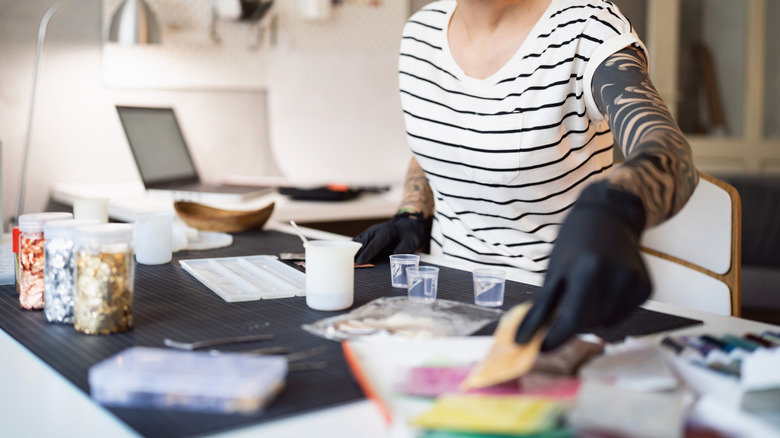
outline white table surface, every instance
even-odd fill
[[[281,222],[288,222],[292,220],[299,222],[319,222],[383,218],[392,216],[397,210],[401,200],[402,190],[400,185],[391,186],[388,191],[374,193],[366,192],[353,199],[344,201],[300,201],[275,193],[260,196],[241,203],[209,203],[208,205],[218,208],[243,211],[263,208],[272,202],[276,205],[270,220]],[[52,199],[65,205],[72,205],[75,198],[80,197],[109,198],[108,210],[109,216],[117,221],[133,222],[137,213],[143,211],[174,211],[173,200],[163,195],[148,195],[140,184],[130,183],[88,184],[76,183],[56,183],[51,193]]]
[[[6,333],[0,329],[0,437],[74,436],[86,438],[93,437],[128,437],[139,435],[97,403]],[[306,436],[347,438],[354,437],[397,437],[406,436],[407,431],[397,424],[391,427],[386,424],[379,412],[369,400],[363,400],[313,412],[235,429],[218,435],[228,437],[302,437]],[[672,331],[675,335],[704,333],[715,334],[761,332],[765,330],[779,331],[780,327],[738,318],[716,315],[659,302],[648,301],[643,308],[703,320],[705,324]],[[728,416],[733,413],[717,414],[717,406],[701,415],[713,415],[712,421],[724,420],[723,427],[753,431],[754,436],[761,436],[766,430],[762,424],[753,424],[751,418]],[[306,229],[304,233],[313,238],[326,238],[334,236],[327,233]],[[271,228],[288,231],[292,228],[281,224],[268,224]],[[780,435],[775,429],[774,436]]]

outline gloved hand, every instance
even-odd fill
[[[645,211],[641,200],[635,195],[609,186],[603,181],[592,184],[584,190],[560,228],[560,232],[553,248],[544,284],[538,292],[532,307],[518,328],[515,341],[521,344],[529,341],[542,325],[549,324],[549,329],[542,347],[544,351],[555,349],[572,336],[597,327],[614,325],[650,296],[651,283],[645,266],[639,254],[639,238],[645,224]]]
[[[376,260],[385,259],[391,254],[408,253],[413,253],[429,238],[425,220],[422,213],[399,213],[389,220],[372,226],[357,236],[352,240],[362,243],[362,247],[356,255],[356,264],[362,264],[369,263]]]

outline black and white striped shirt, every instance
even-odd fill
[[[435,198],[435,212],[430,253],[455,258],[469,263],[520,268],[524,282],[541,284],[551,249],[562,221],[584,186],[605,173],[612,165],[612,136],[589,91],[594,69],[610,55],[632,44],[644,48],[627,20],[612,3],[598,0],[554,0],[510,61],[491,77],[481,80],[467,77],[454,61],[447,42],[447,27],[457,3],[453,0],[430,3],[412,16],[405,26],[399,61],[399,83],[408,139],[412,152],[426,174]]]

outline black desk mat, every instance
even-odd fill
[[[142,435],[152,437],[172,437],[200,435],[329,407],[365,398],[357,383],[352,379],[338,343],[322,339],[304,331],[299,326],[337,314],[309,309],[303,297],[235,303],[226,302],[182,269],[177,260],[186,259],[302,252],[300,240],[295,236],[269,231],[234,234],[234,244],[227,248],[205,251],[185,251],[176,254],[172,263],[158,266],[135,265],[134,329],[128,332],[106,336],[82,335],[69,326],[46,323],[43,312],[21,310],[12,286],[0,286],[0,327],[42,360],[87,394],[89,390],[87,378],[90,366],[131,346],[164,347],[163,338],[190,341],[259,333],[274,333],[275,340],[233,347],[243,349],[271,346],[289,346],[299,350],[325,345],[329,347],[326,352],[310,359],[327,361],[330,365],[324,370],[290,372],[285,388],[265,412],[254,416],[226,415],[143,409],[109,408],[112,413]],[[634,314],[617,327],[598,332],[607,340],[616,341],[630,335],[642,335],[689,326],[701,322],[639,308]],[[374,268],[358,269],[355,273],[355,308],[383,296],[403,296],[406,291],[390,287],[389,264],[381,264]],[[439,282],[439,298],[473,302],[471,273],[442,267]],[[507,281],[504,309],[530,299],[537,287]],[[496,326],[495,322],[476,334],[491,335]]]

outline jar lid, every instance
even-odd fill
[[[66,219],[64,220],[59,220],[46,222],[44,226],[44,234],[47,239],[55,237],[72,237],[77,227],[95,225],[102,223],[96,219]]]
[[[131,224],[117,223],[110,223],[108,224],[102,224],[79,227],[75,230],[74,237],[77,246],[82,247],[100,248],[108,245],[123,244],[132,244],[133,238],[133,227]]]
[[[19,237],[21,233],[20,227],[16,226],[12,228],[12,237],[13,241],[12,243],[13,253],[19,253]]]
[[[22,233],[38,233],[43,232],[44,224],[49,221],[68,219],[73,219],[73,213],[63,212],[47,212],[45,213],[40,213],[26,214],[19,216],[19,227]]]

